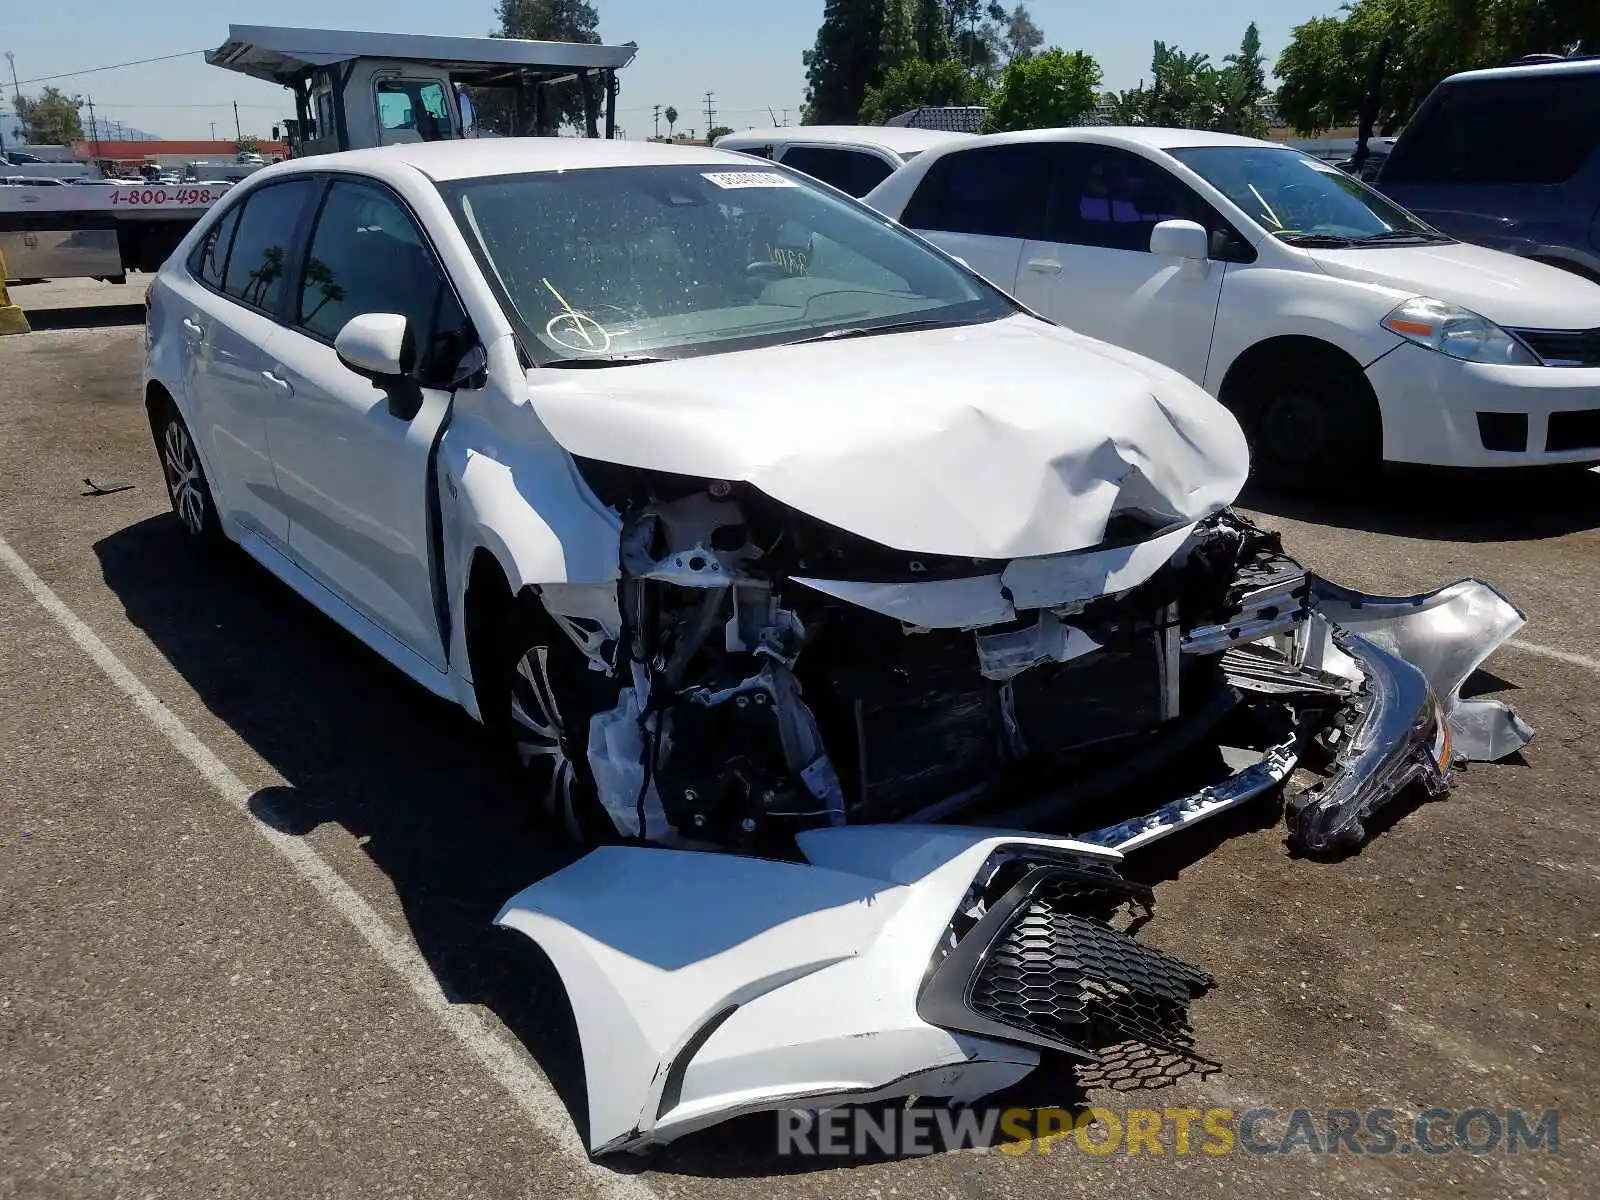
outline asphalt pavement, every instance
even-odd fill
[[[1450,798],[1404,811],[1359,856],[1334,864],[1291,859],[1270,805],[1154,849],[1132,869],[1156,883],[1156,914],[1140,936],[1210,970],[1219,982],[1192,1010],[1199,1045],[1221,1068],[1157,1081],[1041,1071],[1018,1102],[1082,1109],[1395,1109],[1403,1123],[1427,1109],[1559,1110],[1559,1152],[1421,1154],[1088,1153],[1069,1138],[1045,1152],[798,1158],[779,1154],[773,1120],[757,1117],[701,1133],[640,1161],[590,1163],[580,1150],[581,1080],[569,1007],[545,961],[489,921],[506,897],[564,862],[493,767],[471,722],[412,686],[238,554],[207,564],[190,555],[169,512],[137,388],[143,330],[135,326],[0,338],[0,1048],[0,1196],[378,1196],[965,1198],[1042,1195],[1592,1196],[1600,1038],[1593,1006],[1600,969],[1600,842],[1595,735],[1600,715],[1600,475],[1572,473],[1535,481],[1406,476],[1360,504],[1247,500],[1307,564],[1355,587],[1410,594],[1470,573],[1495,582],[1529,612],[1529,625],[1477,684],[1508,696],[1538,734],[1520,760],[1468,770]]]

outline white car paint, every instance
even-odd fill
[[[472,557],[479,548],[492,552],[513,588],[617,579],[617,519],[583,483],[571,454],[760,480],[821,517],[932,553],[1052,554],[1088,546],[1119,503],[1150,502],[1181,527],[1228,504],[1242,484],[1247,463],[1237,422],[1193,385],[1154,363],[1023,318],[937,335],[915,333],[730,354],[590,374],[525,368],[507,318],[437,190],[436,182],[563,167],[696,163],[739,166],[744,156],[692,147],[569,139],[502,146],[465,141],[355,151],[269,166],[236,188],[218,214],[262,187],[316,170],[379,180],[409,205],[486,348],[483,387],[449,394],[424,388],[422,409],[409,423],[389,414],[382,391],[341,363],[334,349],[200,286],[185,262],[208,225],[198,227],[166,264],[154,285],[145,380],[169,392],[194,434],[225,532],[293,588],[422,685],[478,714],[464,636],[465,593]],[[426,505],[428,452],[448,411],[451,424],[438,449],[444,558],[431,563]],[[827,403],[856,430],[850,438],[793,414],[803,403]],[[431,578],[442,575],[448,622],[434,620]],[[848,488],[807,471],[850,471]],[[809,386],[818,377],[839,381],[833,394]],[[939,493],[964,480],[960,504]],[[1008,452],[1029,466],[997,470]]]
[[[882,126],[826,126],[818,125],[753,129],[722,135],[713,145],[718,149],[733,151],[786,163],[791,151],[799,147],[835,150],[876,160],[889,172],[897,170],[928,149],[956,140],[972,138],[971,134],[913,128]]]
[[[1250,243],[1254,262],[1187,262],[1140,251],[921,229],[917,231],[1041,313],[1089,336],[1113,342],[1171,366],[1217,395],[1242,354],[1274,338],[1311,337],[1343,352],[1368,374],[1381,414],[1385,460],[1472,468],[1600,460],[1600,447],[1546,451],[1542,427],[1552,411],[1600,409],[1600,367],[1494,366],[1455,359],[1414,345],[1379,324],[1398,304],[1421,295],[1460,305],[1502,326],[1550,330],[1600,330],[1600,289],[1586,280],[1530,260],[1465,244],[1330,249],[1294,247],[1272,236],[1217,189],[1171,154],[1174,148],[1265,145],[1252,139],[1187,130],[1097,127],[996,135],[929,150],[870,193],[865,202],[898,220],[931,169],[948,156],[995,145],[1083,144],[1121,148],[1174,177],[1211,205]],[[1477,411],[1528,413],[1532,421],[1524,452],[1485,449],[1475,428]]]
[[[1216,403],[1175,377],[1157,380],[1109,347],[1025,316],[980,325],[895,334],[847,342],[801,344],[634,367],[622,375],[529,373],[533,406],[552,436],[574,454],[687,475],[743,481],[834,526],[898,549],[993,559],[1059,554],[1095,546],[1112,512],[1141,506],[1180,527],[1219,510],[1238,493],[1249,467],[1244,442],[1235,422],[1219,419]]]
[[[983,864],[998,851],[1069,853],[1109,863],[1120,861],[1118,852],[1068,839],[955,828],[863,826],[810,831],[799,836],[808,865],[703,853],[616,847],[599,850],[509,900],[496,923],[532,938],[549,955],[568,988],[584,1057],[591,1150],[642,1149],[741,1114],[791,1108],[815,1110],[910,1093],[966,1104],[1018,1081],[1040,1062],[1036,1048],[945,1030],[917,1015],[917,992],[953,917]],[[658,902],[640,906],[641,889]]]

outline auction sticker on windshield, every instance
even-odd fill
[[[776,172],[712,172],[703,173],[703,177],[718,187],[725,189],[760,188],[765,187],[796,187],[794,181]]]

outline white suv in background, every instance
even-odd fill
[[[1383,461],[1469,467],[1600,462],[1600,287],[1554,268],[1452,240],[1335,167],[1285,146],[1223,134],[1149,128],[1033,130],[964,141],[929,151],[869,194],[866,202],[925,236],[1052,320],[1160,361],[1200,383],[1238,414],[1250,440],[1258,478],[1293,484],[1361,471]]]

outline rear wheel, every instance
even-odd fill
[[[192,436],[175,405],[169,399],[157,409],[153,423],[153,430],[172,509],[191,543],[201,548],[211,549],[222,541],[222,535],[214,501]]]
[[[618,687],[614,681],[590,669],[584,656],[535,603],[530,600],[512,610],[500,630],[497,659],[496,712],[486,713],[536,814],[571,844],[587,847],[617,840],[617,829],[601,804],[588,760],[589,724],[593,714],[615,705]]]
[[[1285,351],[1258,361],[1227,389],[1223,399],[1239,419],[1250,445],[1253,477],[1262,484],[1285,490],[1316,491],[1337,490],[1375,476],[1381,467],[1381,418],[1370,385],[1355,364],[1330,351]]]

